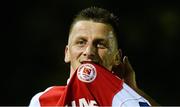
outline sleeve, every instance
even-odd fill
[[[130,99],[122,103],[121,107],[150,107],[150,105],[147,100],[146,102],[145,99],[142,98],[138,99]]]
[[[44,93],[42,92],[39,93],[32,97],[31,101],[30,102],[29,107],[40,107],[39,97]]]
[[[40,92],[33,96],[30,102],[29,107],[41,107],[40,101],[39,100],[40,96],[46,92],[47,91],[51,89],[53,87],[51,87],[47,88],[44,92]]]
[[[121,107],[147,107],[152,105],[147,101],[149,100],[147,100],[134,91],[134,90],[125,83],[123,83],[123,89],[115,95],[113,99],[112,104],[113,107],[118,107],[116,106]]]

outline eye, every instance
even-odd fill
[[[102,49],[107,48],[107,44],[100,42],[98,43],[97,44],[97,48],[101,48]]]
[[[84,46],[86,43],[86,41],[84,40],[79,40],[75,43],[79,46]]]

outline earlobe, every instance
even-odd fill
[[[69,49],[68,45],[66,45],[65,50],[65,54],[64,61],[67,63],[71,62],[70,61]]]

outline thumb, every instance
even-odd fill
[[[127,56],[124,56],[123,60],[124,68],[124,80],[129,86],[130,84],[130,87],[134,88],[138,88],[137,87],[136,81],[135,72],[132,67],[129,61]]]
[[[123,60],[124,68],[126,71],[126,73],[128,73],[131,72],[129,73],[133,72],[134,72],[134,71],[129,61],[127,56],[124,56]]]

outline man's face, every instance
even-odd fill
[[[77,21],[72,28],[71,32],[70,32],[68,45],[66,46],[65,53],[65,62],[70,62],[71,66],[71,71],[73,68],[73,71],[77,69],[77,67],[85,61],[91,61],[99,64],[110,70],[112,69],[112,68],[116,63],[118,51],[115,37],[114,36],[111,26],[107,25],[108,24],[99,23],[91,21]]]

